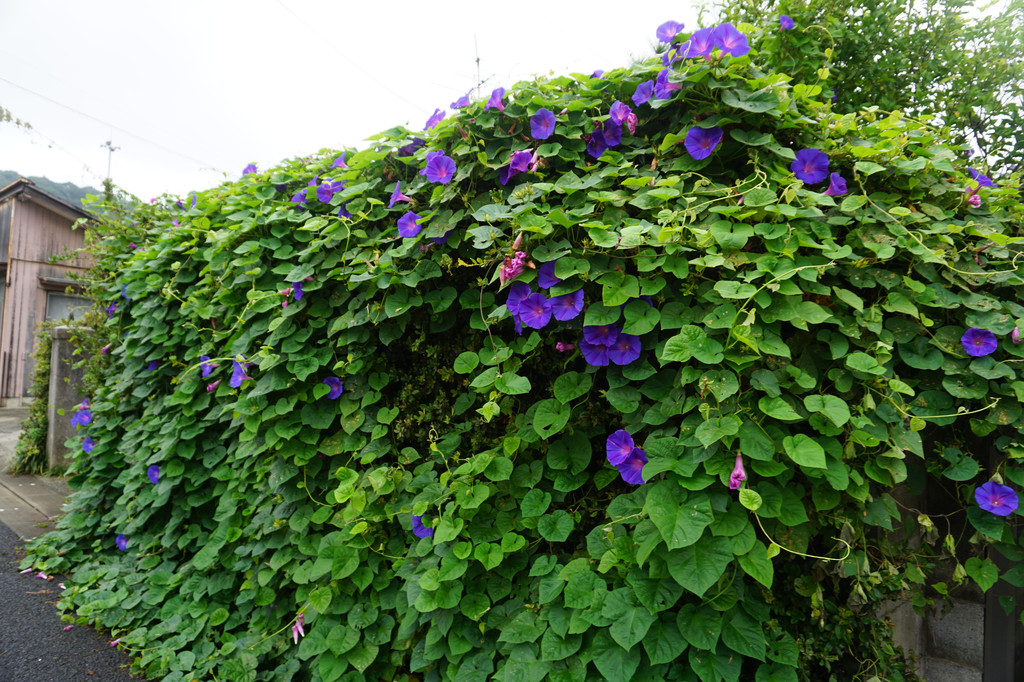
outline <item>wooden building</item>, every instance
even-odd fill
[[[84,246],[84,230],[71,228],[79,219],[91,217],[85,211],[40,189],[29,180],[22,178],[0,189],[0,406],[16,406],[31,402],[29,391],[34,362],[31,356],[35,345],[36,325],[43,320],[55,320],[79,315],[89,301],[69,292],[69,286],[74,289],[69,273],[86,271],[91,262],[83,252],[74,253]]]

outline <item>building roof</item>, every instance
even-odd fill
[[[30,200],[46,208],[71,220],[86,219],[94,217],[84,210],[41,189],[30,180],[26,178],[19,178],[0,190],[0,203],[12,197],[17,197],[23,200]]]

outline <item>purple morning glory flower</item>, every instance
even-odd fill
[[[642,474],[643,467],[648,461],[644,450],[638,448],[634,448],[628,457],[616,467],[624,481],[632,485],[639,485],[645,483]]]
[[[738,453],[735,459],[734,468],[730,475],[729,484],[729,488],[733,490],[739,489],[743,481],[747,479],[743,463],[742,454]]]
[[[605,366],[609,365],[608,348],[605,344],[594,344],[582,339],[579,343],[579,349],[585,360],[590,366]]]
[[[74,409],[76,410],[71,419],[71,425],[76,428],[80,426],[85,426],[92,422],[92,416],[89,410],[88,399],[86,399]]]
[[[347,201],[339,206],[339,210],[337,216],[340,218],[352,218],[353,216],[347,209]]]
[[[693,126],[688,130],[685,140],[685,147],[693,159],[700,160],[707,158],[711,155],[723,138],[724,130],[720,127],[716,126],[709,128],[702,128],[698,126]]]
[[[499,180],[502,185],[507,184],[508,180],[516,175],[529,169],[531,160],[531,155],[529,151],[517,151],[510,154],[510,161],[508,165],[499,169]]]
[[[555,275],[556,262],[560,259],[556,259],[544,263],[538,270],[538,286],[542,288],[549,288],[563,281]]]
[[[669,20],[659,26],[656,31],[656,35],[660,42],[665,43],[670,43],[676,35],[684,28],[684,24]]]
[[[550,301],[543,294],[537,293],[533,293],[522,300],[519,305],[519,312],[518,316],[524,326],[536,329],[541,329],[549,323],[552,316]]]
[[[212,393],[218,387],[222,380],[217,380],[207,385],[206,390],[208,393]]]
[[[297,282],[293,284],[292,283],[291,287],[293,291],[294,298],[296,301],[300,301],[304,295],[303,286],[303,282]]]
[[[127,300],[132,300],[127,296],[126,289],[127,285],[126,284],[122,286],[122,289],[121,296]]]
[[[595,159],[599,158],[607,149],[607,145],[602,130],[598,129],[592,132],[586,147],[587,153]]]
[[[631,99],[637,107],[650,100],[653,93],[654,87],[654,81],[649,80],[639,84]]]
[[[445,118],[446,113],[439,109],[435,109],[435,111],[428,119],[424,128],[424,130],[428,130],[436,125]]]
[[[629,364],[639,358],[641,351],[641,339],[637,336],[620,332],[614,344],[608,346],[608,356],[610,361],[617,365],[624,366]]]
[[[112,303],[105,309],[108,314],[108,319],[112,318],[117,309],[116,303]]]
[[[426,166],[418,172],[421,175],[425,175],[430,182],[437,182],[443,184],[447,184],[452,178],[456,171],[456,165],[453,160],[445,156],[443,151],[427,152],[426,161]]]
[[[122,534],[118,534],[116,537],[115,543],[117,547],[121,552],[126,551],[128,541],[126,536]]]
[[[147,476],[153,485],[157,485],[159,480],[160,470],[159,466],[154,464],[155,465],[150,465],[147,469]]]
[[[724,53],[735,57],[740,57],[749,53],[750,49],[748,42],[747,36],[739,31],[732,23],[726,22],[715,28],[713,32],[714,45]]]
[[[530,119],[531,127],[531,133],[534,139],[539,140],[548,139],[554,132],[556,121],[554,114],[546,108],[542,108]]]
[[[293,203],[300,207],[305,207],[307,203],[306,193],[306,189],[301,189],[293,195],[291,199],[291,203]]]
[[[485,110],[494,107],[501,111],[505,109],[502,99],[505,93],[505,89],[499,87],[494,90],[485,106]]]
[[[786,15],[781,15],[779,20],[780,26],[782,30],[790,30],[794,28],[795,24],[794,20],[790,17]]]
[[[153,371],[157,370],[160,366],[160,362],[157,360],[153,360],[148,363],[148,369],[149,371]]]
[[[430,238],[433,243],[437,245],[441,245],[446,244],[450,236],[454,232],[454,227],[445,232],[444,236],[438,237],[432,237]]]
[[[622,134],[622,126],[611,119],[605,121],[603,128],[603,134],[606,144],[609,148],[617,146],[621,142]]]
[[[617,466],[627,459],[632,453],[636,443],[626,429],[619,429],[607,437],[606,444],[606,455],[607,459],[613,466]]]
[[[305,636],[304,626],[305,622],[305,618],[304,613],[300,612],[297,615],[294,623],[291,628],[293,636],[293,644],[298,644],[299,640]]]
[[[338,398],[343,392],[343,383],[338,377],[328,377],[321,382],[331,387],[327,396],[328,398],[333,400]]]
[[[830,174],[829,179],[830,183],[828,189],[823,193],[830,196],[843,196],[847,191],[847,186],[845,181],[840,174],[834,172]]]
[[[422,516],[412,515],[412,530],[415,536],[422,539],[423,538],[432,537],[434,534],[434,529],[426,527],[422,522]]]
[[[412,156],[418,149],[426,144],[426,141],[420,138],[414,138],[412,142],[398,149],[397,156],[404,157]]]
[[[668,79],[671,69],[665,68],[659,72],[654,88],[654,98],[663,100],[672,98],[672,93],[682,88],[681,84],[677,83],[671,83]]]
[[[631,112],[631,108],[619,100],[614,101],[609,110],[609,119],[620,125],[625,124]]]
[[[610,346],[615,343],[620,333],[619,327],[613,323],[606,325],[595,325],[585,326],[582,328],[584,340],[589,343]]]
[[[255,174],[258,170],[256,164],[250,162],[243,170],[242,175]]]
[[[602,79],[604,74],[604,70],[596,70],[591,74],[591,78],[598,79]]]
[[[205,355],[200,357],[201,363],[200,361],[201,376],[206,379],[218,365],[210,362],[210,357]]]
[[[968,328],[960,340],[963,348],[967,354],[973,357],[979,357],[986,356],[992,353],[996,350],[998,344],[997,339],[994,333],[986,329],[978,328]]]
[[[969,172],[972,178],[979,183],[979,187],[996,187],[997,185],[987,176],[972,168],[968,168]]]
[[[807,184],[815,184],[825,179],[829,174],[829,157],[816,148],[804,149],[797,152],[795,160],[791,163],[790,168],[798,179]]]
[[[397,221],[399,235],[406,238],[414,237],[421,231],[422,227],[417,221],[421,220],[421,216],[413,212],[408,212]]]
[[[90,437],[86,436],[83,441],[81,446],[83,451],[87,453],[91,453],[95,445],[95,441]]]
[[[574,319],[579,316],[582,311],[584,303],[584,294],[582,288],[572,293],[553,297],[550,300],[551,311],[556,320],[561,321],[566,321]]]
[[[682,56],[686,58],[708,57],[715,46],[714,33],[714,28],[703,28],[694,32],[686,43],[684,43],[685,50]]]
[[[331,167],[339,167],[343,169],[347,169],[347,165],[345,161],[345,157],[348,152],[344,152],[334,160]]]
[[[252,379],[246,373],[248,362],[245,366],[237,360],[233,360],[233,369],[229,384],[233,388],[238,388],[246,380]]]
[[[519,316],[521,302],[532,293],[529,285],[522,282],[516,282],[510,287],[506,303],[506,307],[512,316]]]
[[[395,188],[390,196],[388,207],[390,209],[399,201],[411,202],[413,200],[401,192],[401,183],[398,181]]]
[[[472,91],[472,88],[471,90],[451,104],[450,108],[454,109],[458,109],[466,107],[469,105],[469,96]]]
[[[980,508],[998,516],[1007,516],[1017,509],[1019,500],[1016,492],[1010,487],[991,481],[989,481],[975,489],[974,496]]]
[[[316,195],[319,201],[323,203],[329,203],[335,193],[344,189],[345,185],[344,181],[335,181],[327,180],[319,185],[316,192]]]

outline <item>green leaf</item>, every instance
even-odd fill
[[[680,633],[674,618],[667,614],[653,623],[642,641],[645,650],[652,665],[658,665],[676,660],[687,648],[687,643]]]
[[[499,375],[495,381],[495,388],[499,391],[508,395],[519,395],[529,393],[532,388],[529,379],[511,372],[506,372]]]
[[[310,592],[308,599],[312,608],[319,613],[325,613],[331,602],[332,598],[332,589],[328,586],[322,586]]]
[[[568,371],[558,376],[555,380],[553,386],[553,392],[556,400],[561,403],[566,404],[586,394],[591,388],[593,383],[593,379],[592,375],[572,371]]]
[[[749,190],[745,195],[744,206],[757,207],[776,204],[778,202],[778,198],[776,194],[773,190],[761,188]]]
[[[605,598],[601,615],[612,620],[609,632],[614,641],[624,648],[628,650],[643,639],[656,619],[647,609],[637,603],[631,591],[627,588],[621,588],[612,592]]]
[[[632,680],[641,660],[639,649],[627,651],[618,646],[613,645],[605,648],[593,661],[597,669],[606,680]]]
[[[564,542],[569,536],[574,528],[574,524],[571,516],[565,510],[557,510],[549,514],[541,517],[538,522],[537,527],[538,531],[544,538],[550,542]]]
[[[639,286],[639,281],[635,276],[617,271],[611,271],[600,278],[599,282],[603,285],[602,292],[602,302],[604,306],[610,307],[619,306],[640,295]]]
[[[829,395],[811,395],[805,397],[803,401],[804,407],[810,412],[815,412],[820,413],[827,417],[830,421],[838,427],[844,426],[850,419],[850,413],[848,404],[843,400],[835,396]]]
[[[467,374],[473,371],[479,364],[479,357],[476,352],[471,351],[467,351],[462,353],[458,356],[453,364],[453,368],[456,373],[463,374]]]
[[[744,656],[764,661],[766,650],[766,641],[762,626],[741,608],[734,608],[726,618],[722,632],[722,640],[728,647]]]
[[[845,213],[851,212],[860,208],[867,203],[867,197],[863,195],[851,195],[844,198],[840,206],[840,210]]]
[[[999,570],[995,563],[989,559],[981,559],[978,557],[969,557],[964,566],[967,573],[981,588],[983,592],[991,588],[999,579]]]
[[[797,434],[793,436],[786,436],[783,440],[783,447],[787,455],[796,463],[804,467],[825,469],[827,466],[824,449],[812,438],[804,434]]]
[[[474,549],[474,558],[482,564],[487,571],[491,570],[497,567],[501,562],[504,556],[500,546],[494,543],[483,543],[477,545]]]
[[[754,545],[749,552],[738,557],[738,562],[743,571],[752,577],[767,588],[771,588],[774,574],[773,565],[768,555],[767,549],[762,543],[758,541]]]
[[[726,538],[713,536],[691,546],[670,551],[666,558],[669,573],[678,584],[700,597],[724,574],[733,557],[730,544]]]
[[[758,402],[758,406],[761,411],[768,416],[783,421],[797,421],[803,418],[795,411],[793,407],[782,398],[778,397],[773,398],[767,397],[763,397]]]
[[[649,489],[644,506],[644,511],[654,523],[669,549],[685,547],[696,543],[702,536],[706,527],[711,524],[714,519],[709,496],[705,493],[696,492],[688,494],[673,481],[665,480],[654,485]]]
[[[872,174],[885,171],[885,167],[873,162],[865,161],[859,161],[854,164],[855,170],[868,176],[872,175]]]
[[[751,511],[756,511],[762,506],[763,501],[760,495],[754,490],[747,488],[741,488],[739,491],[739,500],[742,506]]]
[[[555,399],[547,399],[538,403],[534,415],[533,427],[537,434],[546,439],[552,437],[563,429],[568,422],[571,412],[571,406],[562,403]]]
[[[538,516],[544,513],[549,506],[552,498],[550,494],[537,488],[533,488],[526,493],[522,500],[520,507],[520,511],[524,517],[529,517]]]

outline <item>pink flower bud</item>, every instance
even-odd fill
[[[736,456],[734,468],[730,476],[729,483],[729,488],[733,490],[739,489],[741,485],[747,478],[743,464],[742,454],[737,454]]]

